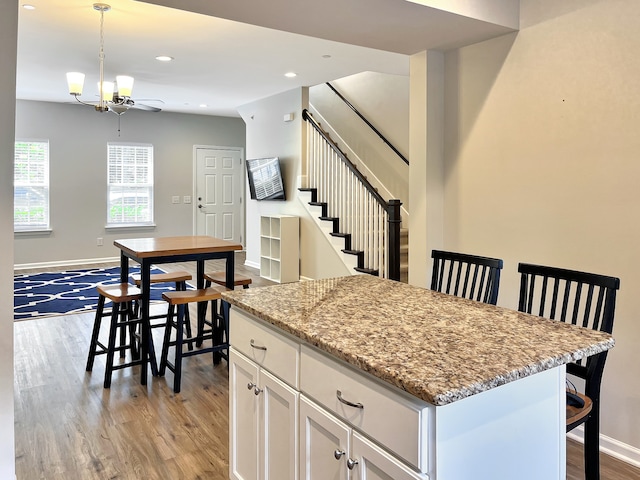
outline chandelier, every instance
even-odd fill
[[[99,81],[98,85],[99,93],[99,102],[93,103],[83,101],[79,98],[82,94],[85,74],[78,72],[70,72],[66,73],[69,92],[81,104],[94,107],[96,111],[102,112],[111,111],[119,115],[127,111],[129,107],[135,106],[135,102],[131,98],[132,90],[134,81],[133,77],[121,75],[116,77],[115,83],[113,82],[104,81],[104,13],[111,9],[110,5],[103,3],[96,3],[92,5],[95,10],[100,12],[100,39],[99,62]]]

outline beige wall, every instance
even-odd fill
[[[17,39],[18,2],[14,0],[0,1],[0,79],[0,88],[3,94],[0,98],[0,284],[0,433],[0,478],[10,480],[15,476],[13,372],[13,252],[13,156],[14,134],[16,62]]]
[[[617,345],[610,353],[604,375],[601,433],[640,449],[640,367],[640,327],[636,295],[640,288],[640,222],[637,214],[640,203],[640,136],[637,132],[640,119],[640,3],[636,0],[522,0],[520,32],[446,54],[445,205],[444,246],[449,249],[504,258],[505,264],[499,304],[513,308],[517,307],[518,287],[517,265],[520,261],[544,264],[617,276],[621,279],[614,330]]]

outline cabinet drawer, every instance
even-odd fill
[[[285,382],[297,389],[299,374],[299,343],[279,333],[263,321],[256,318],[236,308],[232,308],[230,314],[230,320],[229,324],[231,345],[259,365],[264,367]]]
[[[300,390],[348,423],[423,472],[428,472],[428,459],[429,437],[428,430],[430,413],[434,407],[389,386],[370,375],[355,369],[346,363],[334,359],[314,348],[303,345],[301,349],[301,379]],[[345,401],[362,404],[363,409],[347,405],[338,399],[338,390]]]

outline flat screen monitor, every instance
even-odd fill
[[[282,174],[278,157],[271,157],[267,158],[251,159],[246,160],[247,171],[251,198],[257,200],[285,200],[285,195]]]

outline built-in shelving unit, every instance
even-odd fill
[[[287,283],[299,280],[299,218],[295,216],[277,215],[273,216],[262,216],[260,228],[260,277],[279,283]]]

